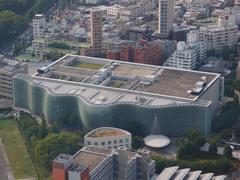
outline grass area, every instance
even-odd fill
[[[113,82],[111,86],[116,88],[120,88],[123,84],[124,83],[118,80],[117,80]]]
[[[24,55],[20,55],[15,58],[22,62],[31,61],[40,61],[41,59],[42,58],[38,56]]]
[[[53,51],[57,51],[58,53],[69,54],[75,54],[78,52],[70,49],[63,49],[57,48],[47,47],[43,49],[47,52]]]
[[[16,179],[20,179],[33,177],[37,177],[36,174],[34,167],[27,151],[26,147],[24,143],[24,140],[21,135],[17,127],[16,122],[14,119],[0,119],[0,136],[2,139],[4,146],[6,152],[11,166],[13,171],[14,176]]]
[[[87,69],[98,70],[105,65],[101,64],[90,63],[80,62],[73,62],[73,64],[69,65],[73,67]]]

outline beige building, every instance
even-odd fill
[[[100,147],[110,149],[117,149],[122,146],[126,147],[127,149],[131,149],[132,147],[132,138],[131,133],[128,132],[124,130],[118,128],[108,127],[102,127],[95,129],[90,132],[84,136],[84,145],[87,146],[91,145],[92,146]]]
[[[33,19],[33,38],[35,39],[39,39],[44,38],[44,32],[46,29],[46,20],[43,14],[36,14]]]
[[[100,56],[102,53],[102,40],[103,42],[102,22],[103,10],[102,10],[98,8],[92,8],[90,13],[91,25],[91,39],[92,55],[95,56]]]
[[[212,26],[206,26],[200,27],[200,30],[195,33],[199,33],[199,37],[202,42],[207,45],[207,48],[208,50],[215,49],[216,52],[220,52],[226,46],[230,47],[230,48],[237,44],[238,38],[238,29],[237,25],[232,25],[228,19],[222,16],[218,18],[218,25]]]
[[[170,34],[171,31],[173,27],[174,13],[174,0],[159,0],[159,14],[158,31],[157,33],[163,38],[167,38]]]

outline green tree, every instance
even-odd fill
[[[132,145],[133,149],[137,150],[138,149],[143,147],[144,146],[144,142],[142,138],[141,137],[133,136],[132,139]]]
[[[211,143],[209,147],[208,153],[211,155],[216,155],[217,151],[217,147],[216,143]]]
[[[53,42],[47,45],[50,47],[62,49],[70,49],[71,48],[68,44],[61,42]]]
[[[224,149],[224,156],[229,159],[233,158],[232,157],[232,148],[228,145],[226,145]]]
[[[61,131],[61,130],[58,124],[56,123],[55,123],[51,126],[50,131],[50,132],[55,133],[60,133]]]
[[[240,128],[236,128],[238,129],[235,129],[235,134],[236,138],[238,138],[239,140],[240,136]]]
[[[50,51],[46,56],[47,59],[51,61],[55,61],[60,58],[65,54],[61,53],[60,53],[56,50],[52,50],[54,51]]]
[[[49,171],[51,168],[51,164],[53,159],[62,153],[70,154],[74,154],[75,153],[80,149],[79,144],[79,139],[80,137],[74,133],[67,133],[63,132],[65,133],[54,134],[50,134],[45,138],[37,142],[34,147],[34,154],[37,161],[42,167],[46,167]]]
[[[141,124],[137,122],[130,122],[127,127],[127,131],[131,132],[133,136],[137,136],[142,137],[146,135],[146,134],[147,133],[143,132],[143,128]]]
[[[234,83],[234,87],[236,90],[240,90],[240,80],[235,80]]]

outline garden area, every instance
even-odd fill
[[[75,61],[69,66],[77,68],[89,69],[94,70],[98,70],[104,66],[103,64],[90,63],[84,62]]]

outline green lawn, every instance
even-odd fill
[[[31,61],[40,61],[41,59],[42,58],[38,56],[24,55],[20,55],[15,58],[22,62]]]
[[[73,67],[87,69],[98,70],[105,65],[101,64],[90,63],[80,62],[73,62],[73,64],[69,65]]]
[[[15,177],[17,179],[28,178],[33,177],[37,177],[36,174],[34,167],[28,153],[22,137],[16,125],[16,121],[12,119],[0,119],[0,136],[2,139],[4,146],[6,152],[11,166]]]

